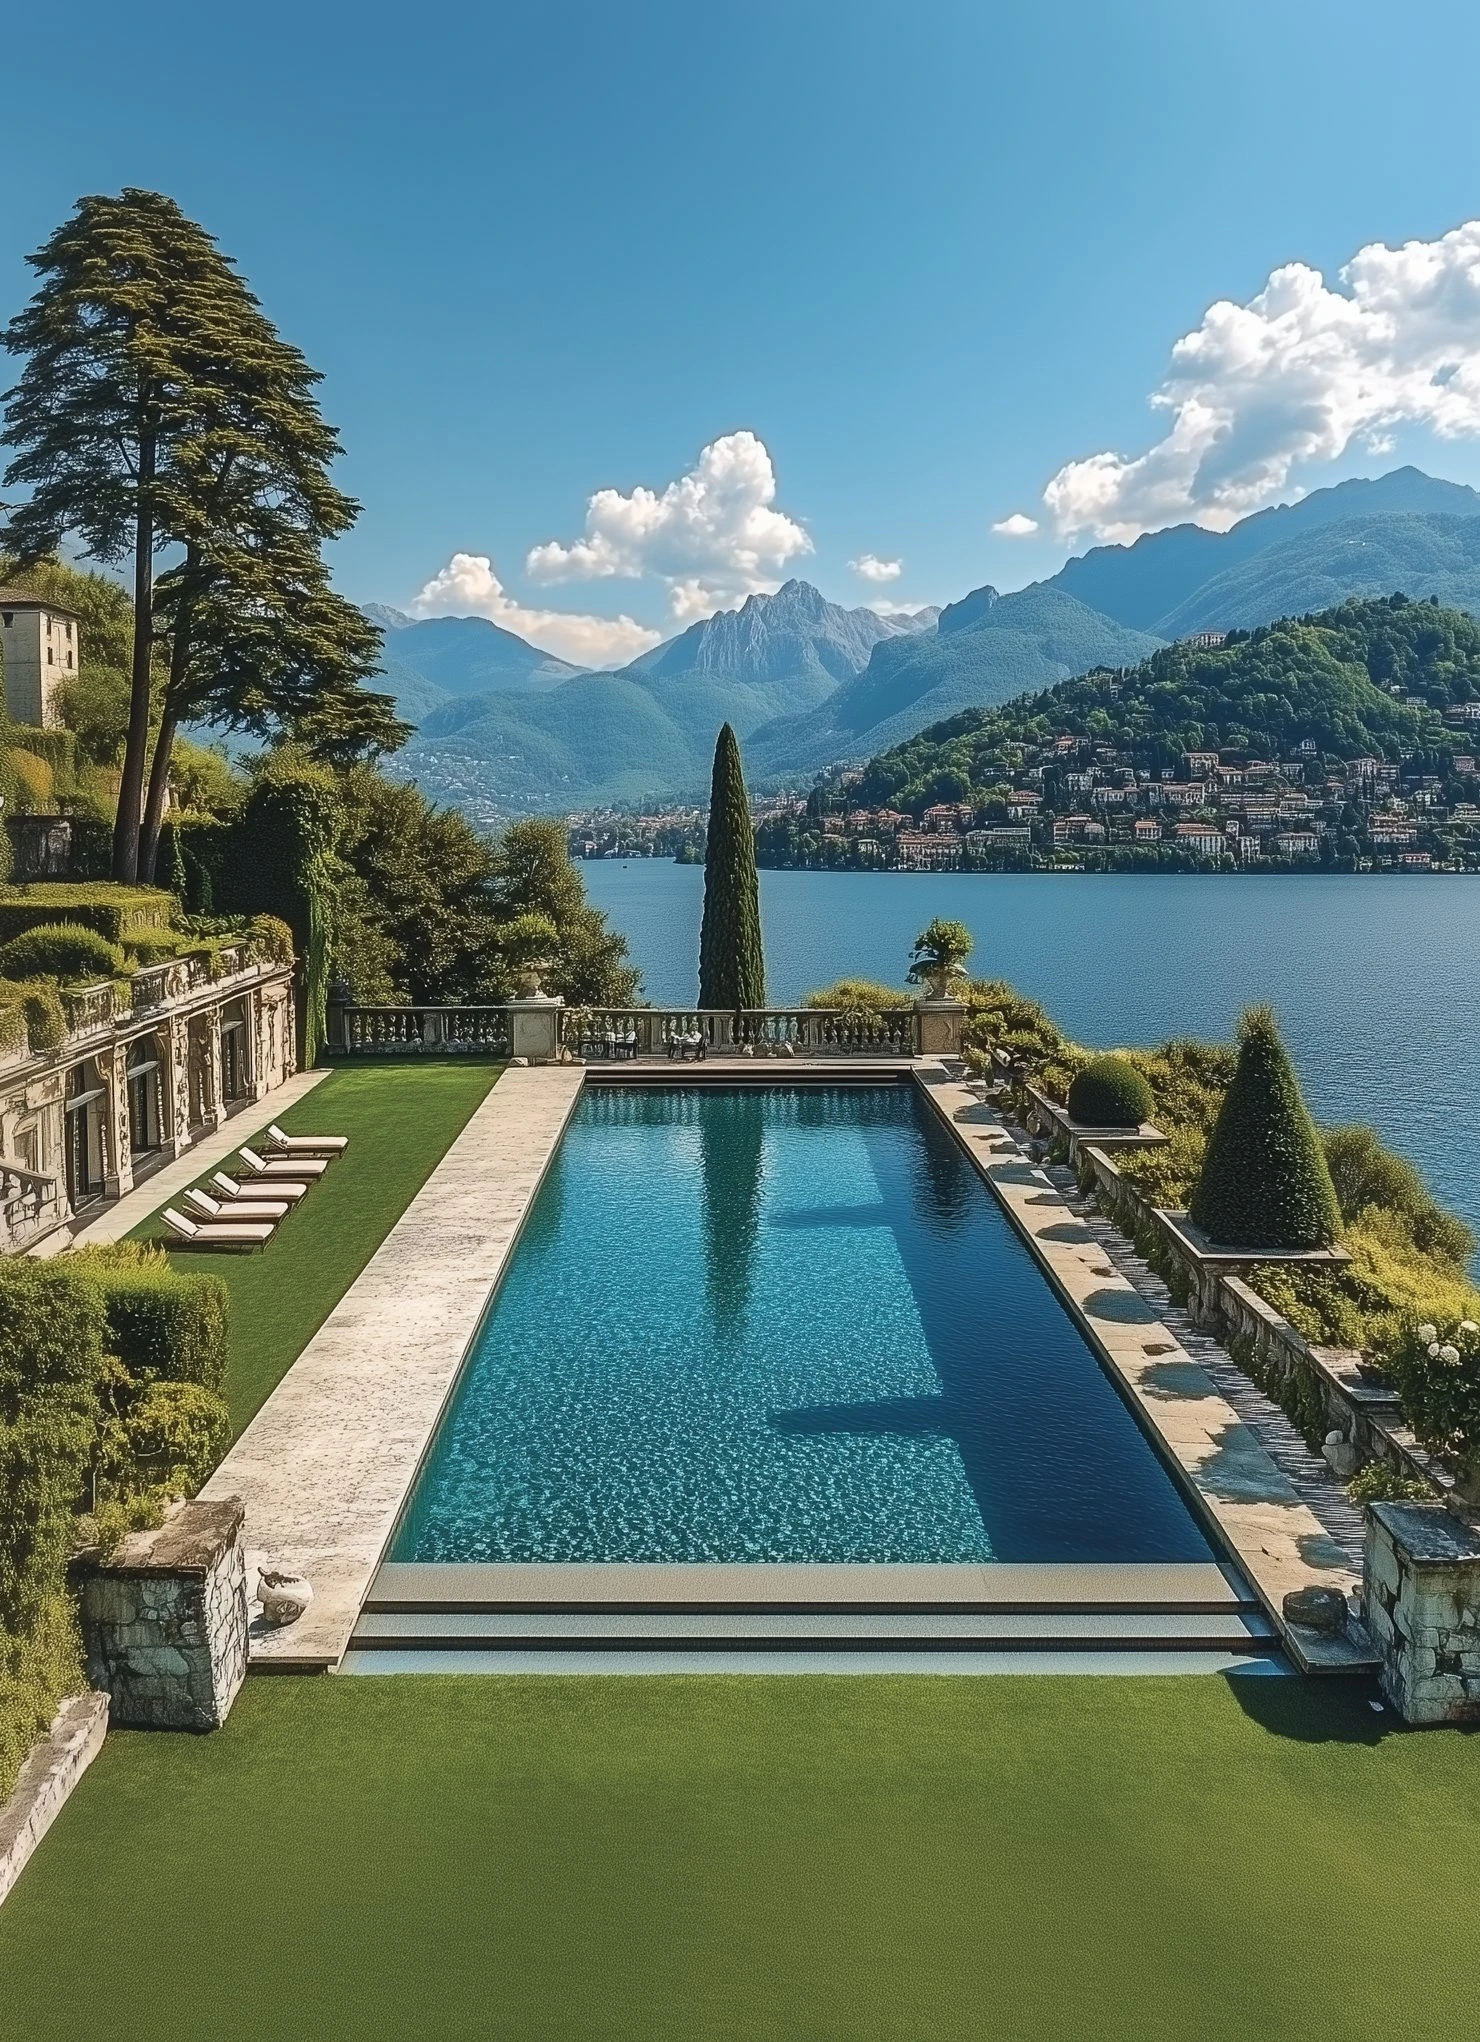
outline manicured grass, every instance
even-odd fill
[[[248,1255],[172,1254],[174,1265],[190,1273],[207,1270],[224,1278],[231,1292],[231,1358],[227,1392],[234,1432],[244,1427],[366,1264],[489,1090],[501,1067],[472,1061],[344,1066],[336,1069],[280,1121],[289,1132],[341,1133],[350,1137],[349,1147],[280,1227],[263,1253]],[[152,1220],[135,1231],[154,1236],[163,1230]]]
[[[253,1680],[224,1731],[208,1738],[116,1733],[0,1914],[0,2026],[9,2042],[70,2042],[102,2025],[113,2042],[409,2038],[982,2038],[1347,2042],[1451,2040],[1473,2030],[1480,1856],[1480,1740],[1454,1732],[1403,1734],[1368,1710],[1365,1691],[1263,1679],[518,1679],[392,1677]]]

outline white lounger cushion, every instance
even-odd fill
[[[190,1245],[209,1246],[253,1246],[265,1244],[274,1231],[273,1223],[198,1224],[173,1208],[166,1207],[161,1215],[166,1223]]]
[[[287,1179],[298,1178],[316,1178],[323,1175],[329,1164],[322,1159],[298,1158],[267,1161],[251,1148],[244,1145],[238,1152],[250,1171],[257,1177],[276,1176]]]
[[[199,1188],[190,1188],[184,1194],[184,1199],[195,1211],[204,1215],[207,1223],[236,1223],[240,1221],[279,1221],[291,1209],[286,1201],[272,1200],[234,1200],[225,1202],[215,1199]]]
[[[256,1200],[268,1195],[275,1201],[294,1203],[306,1195],[310,1187],[305,1181],[289,1181],[275,1177],[268,1188],[259,1183],[245,1184],[218,1170],[210,1180],[213,1190],[219,1193],[224,1200]]]
[[[276,1149],[307,1154],[318,1153],[327,1157],[341,1154],[348,1146],[348,1137],[331,1135],[313,1136],[289,1135],[274,1123],[269,1125],[267,1132],[271,1146]]]

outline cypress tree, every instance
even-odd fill
[[[700,948],[699,1004],[701,1008],[755,1008],[765,1006],[765,977],[753,835],[738,743],[728,721],[719,733],[714,759],[705,866],[705,892]]]
[[[1331,1246],[1339,1235],[1340,1213],[1325,1156],[1269,1007],[1247,1009],[1239,1025],[1240,1051],[1235,1075],[1222,1104],[1190,1204],[1190,1217],[1216,1244],[1242,1248],[1301,1249]]]

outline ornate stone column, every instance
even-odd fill
[[[220,1128],[226,1119],[222,1088],[221,1021],[220,1006],[210,1007],[205,1017],[206,1051],[205,1065],[209,1098],[204,1122],[211,1128]]]
[[[187,1017],[177,1014],[171,1016],[159,1035],[161,1064],[160,1097],[164,1126],[162,1131],[165,1146],[176,1158],[191,1144],[190,1119],[190,1070],[189,1025]]]
[[[266,1024],[261,989],[255,986],[245,995],[248,1026],[244,1032],[251,1067],[247,1075],[247,1096],[252,1103],[260,1100],[269,1088],[267,1047],[265,1039]]]
[[[97,1059],[106,1089],[103,1114],[104,1141],[106,1150],[104,1192],[107,1199],[121,1198],[132,1189],[131,1135],[126,1076],[127,1051],[123,1043],[115,1043],[99,1053]]]

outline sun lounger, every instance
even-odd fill
[[[329,1166],[326,1160],[307,1158],[267,1160],[250,1147],[244,1146],[237,1152],[251,1175],[259,1180],[279,1178],[286,1181],[299,1180],[311,1181],[323,1175]]]
[[[333,1135],[288,1135],[275,1122],[267,1128],[268,1143],[271,1154],[318,1156],[330,1159],[342,1154],[348,1145],[348,1137]]]
[[[192,1216],[200,1215],[206,1224],[264,1221],[276,1224],[290,1211],[288,1202],[274,1199],[219,1201],[198,1187],[185,1190],[184,1201],[192,1207]]]
[[[177,1238],[175,1244],[178,1248],[194,1250],[218,1250],[244,1252],[265,1246],[274,1231],[274,1223],[246,1222],[199,1224],[173,1208],[166,1207],[161,1216]]]
[[[210,1181],[212,1192],[227,1201],[242,1200],[252,1201],[266,1197],[291,1204],[307,1195],[309,1184],[301,1178],[295,1181],[275,1177],[265,1186],[260,1180],[252,1184],[246,1184],[220,1171],[215,1171]]]

